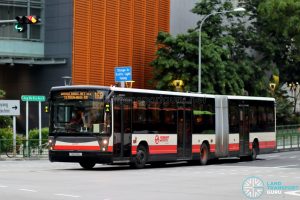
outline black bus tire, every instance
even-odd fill
[[[96,163],[88,161],[81,161],[83,162],[79,162],[80,166],[85,169],[92,169],[95,165]]]
[[[249,157],[250,160],[252,161],[257,159],[257,156],[259,151],[257,142],[253,142],[251,154]]]
[[[137,153],[132,164],[132,168],[133,167],[137,169],[139,169],[144,168],[146,163],[148,159],[148,153],[146,147],[142,145],[139,145],[137,149]]]
[[[208,146],[204,143],[201,145],[200,154],[200,164],[202,165],[206,165],[209,159],[209,152],[210,154]]]

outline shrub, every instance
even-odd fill
[[[39,129],[33,129],[29,131],[29,137],[30,145],[34,147],[37,147],[39,143]],[[48,142],[48,138],[49,130],[48,128],[42,128],[41,132],[42,136],[42,144],[44,144]]]
[[[8,116],[0,116],[0,128],[5,128],[12,127],[12,118]]]
[[[13,144],[13,132],[11,128],[1,128],[0,131],[0,152],[4,152],[5,151],[9,148],[12,148]],[[22,144],[23,140],[23,138],[21,136],[17,135],[16,138],[16,145],[19,146]]]
[[[13,133],[11,128],[1,128],[0,131],[0,151],[2,152],[4,151],[11,146],[12,146],[13,137]]]

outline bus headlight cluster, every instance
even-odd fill
[[[54,137],[48,137],[48,148],[51,150],[53,150],[53,147],[55,143]]]
[[[102,142],[103,145],[107,145],[108,144],[108,140],[106,139],[105,138]]]
[[[101,149],[102,151],[106,151],[108,146],[109,141],[107,141],[109,140],[105,138],[103,139],[102,139],[100,143]]]

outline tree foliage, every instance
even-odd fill
[[[241,6],[245,7],[248,12],[249,20],[249,25],[246,32],[249,38],[248,45],[256,51],[258,55],[260,65],[268,64],[279,70],[280,77],[282,82],[290,82],[299,80],[300,76],[300,70],[299,66],[300,62],[300,0],[262,0],[264,1],[256,0],[244,0]]]
[[[6,94],[5,91],[0,89],[0,99],[4,98],[5,94]]]
[[[247,39],[244,33],[246,31],[245,26],[246,20],[239,19],[238,13],[228,13],[225,15],[216,14],[207,18],[202,27],[201,38],[202,65],[201,68],[202,73],[201,80],[203,93],[229,94],[244,94],[246,90],[250,95],[261,95],[266,93],[266,84],[265,73],[266,69],[261,68],[247,51],[247,47],[242,42]],[[156,81],[158,89],[172,89],[171,82],[176,79],[180,79],[184,81],[185,85],[185,91],[192,91],[196,92],[198,88],[198,64],[199,26],[201,21],[199,21],[198,26],[188,31],[188,33],[175,36],[165,33],[159,33],[157,41],[160,47],[157,52],[157,57],[152,63],[155,69],[154,80]],[[232,5],[230,1],[211,0],[202,0],[193,8],[192,12],[202,16],[215,12],[220,12],[233,9]]]

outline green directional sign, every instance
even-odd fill
[[[28,95],[22,95],[21,98],[22,101],[27,101],[40,102],[44,102],[46,99],[46,97],[44,96]]]

